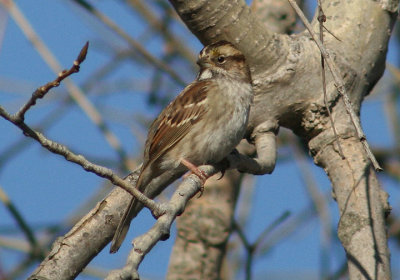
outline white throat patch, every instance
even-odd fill
[[[198,80],[202,80],[212,78],[212,73],[210,69],[206,69],[200,73]]]

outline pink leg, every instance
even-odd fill
[[[199,198],[201,196],[204,190],[204,185],[209,176],[206,174],[196,166],[189,161],[185,159],[181,159],[181,163],[187,167],[192,173],[198,176],[202,183],[202,186],[200,191],[200,195]]]

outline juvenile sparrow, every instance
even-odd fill
[[[225,158],[244,137],[253,96],[250,71],[243,54],[232,44],[226,41],[221,41],[204,47],[201,51],[197,63],[200,67],[200,71],[195,81],[190,84],[163,110],[150,126],[144,150],[144,159],[141,171],[135,186],[146,195],[153,197],[164,189],[149,189],[152,180],[160,176],[171,174],[176,178],[181,176],[189,170],[198,175],[205,181],[204,174],[196,167],[205,164],[216,164]],[[119,248],[125,237],[132,219],[142,207],[140,203],[133,198],[130,203],[119,224],[112,241],[110,252],[115,253]]]

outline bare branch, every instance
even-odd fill
[[[26,104],[21,107],[20,110],[11,118],[18,122],[20,121],[24,121],[25,114],[30,108],[36,104],[37,99],[43,98],[48,91],[54,87],[58,87],[63,80],[73,74],[79,72],[80,64],[85,60],[89,45],[88,41],[81,50],[77,58],[74,62],[70,69],[64,70],[58,74],[58,77],[54,80],[40,87],[33,93],[31,97]]]
[[[174,193],[169,203],[163,205],[162,208],[165,209],[165,214],[158,218],[156,222],[151,229],[144,234],[134,239],[132,243],[133,247],[128,257],[126,265],[121,269],[112,271],[106,279],[110,280],[115,279],[139,279],[138,268],[143,259],[158,242],[168,239],[170,234],[170,230],[173,222],[178,215],[182,214],[189,200],[197,193],[198,193],[202,186],[201,181],[196,175],[189,175],[179,186]],[[209,177],[218,172],[217,168],[210,166],[204,166],[200,169],[205,172]]]
[[[245,272],[246,270],[246,279],[248,280],[252,279],[251,269],[253,266],[252,262],[255,254],[266,238],[269,234],[271,232],[277,227],[285,221],[290,215],[290,211],[285,211],[282,215],[275,219],[271,224],[266,227],[263,231],[257,238],[255,242],[251,243],[249,241],[241,227],[235,220],[233,223],[233,228],[237,233],[245,248],[247,254],[246,259]]]
[[[327,63],[332,75],[335,82],[335,85],[339,93],[342,97],[347,111],[355,128],[358,138],[361,142],[368,157],[372,163],[376,171],[381,171],[382,169],[371,151],[365,135],[361,127],[359,119],[354,110],[350,100],[347,94],[344,82],[339,73],[340,73],[334,62],[325,48],[312,29],[310,24],[303,13],[294,0],[288,0],[297,13],[309,32],[315,42],[320,50],[322,55]]]
[[[178,189],[171,201],[167,206],[158,204],[144,195],[140,191],[133,187],[137,178],[137,174],[133,178],[133,185],[114,174],[112,170],[106,168],[92,163],[81,155],[74,154],[65,146],[47,139],[44,135],[32,129],[20,118],[16,118],[8,113],[1,105],[0,107],[0,116],[19,127],[25,135],[39,142],[45,148],[53,153],[63,156],[68,161],[78,164],[85,170],[107,179],[115,185],[120,187],[132,195],[152,212],[153,216],[157,217],[158,220],[152,229],[146,234],[135,240],[135,249],[132,254],[132,258],[127,263],[134,263],[133,267],[137,269],[141,261],[144,257],[158,241],[167,238],[169,234],[170,227],[176,216],[182,213],[187,201],[196,193],[201,189],[197,181],[189,180],[192,176],[185,180],[185,185]],[[87,49],[87,45],[85,45],[71,71],[63,72],[60,76],[61,78],[77,70],[74,66],[79,66],[78,64],[83,61]],[[210,175],[218,171],[215,167],[210,166],[204,167]],[[43,90],[40,92],[48,92],[53,86],[52,82],[46,86],[42,87],[48,91]],[[229,168],[234,168],[238,165],[238,161],[234,161]],[[186,195],[184,189],[190,187],[190,192]],[[62,80],[58,81],[54,82],[59,84]],[[131,271],[130,275],[137,273]],[[258,166],[258,170],[262,169]],[[259,139],[264,139],[260,136]]]
[[[102,22],[127,42],[137,51],[149,62],[166,73],[176,82],[180,85],[186,85],[186,83],[173,69],[151,54],[138,42],[131,37],[109,18],[98,10],[85,0],[73,0],[78,4],[89,12],[95,16]]]
[[[78,164],[85,170],[107,179],[112,183],[120,187],[132,195],[152,211],[153,215],[158,216],[162,215],[158,206],[153,200],[149,199],[138,190],[122,179],[113,173],[113,171],[109,169],[92,163],[82,156],[72,153],[66,146],[52,141],[48,139],[42,134],[33,130],[23,122],[14,120],[13,116],[6,112],[4,108],[0,106],[0,116],[18,126],[23,132],[27,136],[37,141],[45,148],[53,153],[63,156],[68,161]]]
[[[127,156],[118,139],[112,131],[110,130],[100,114],[94,106],[85,95],[81,88],[79,87],[73,82],[67,79],[65,80],[65,84],[71,97],[82,109],[103,134],[110,146],[115,150],[122,161],[126,162],[126,164],[130,169],[134,169],[134,164]],[[13,0],[0,0],[0,3],[6,8],[27,38],[32,44],[45,61],[56,74],[62,72],[62,67],[50,50],[35,31],[27,19],[18,7]]]
[[[37,240],[33,231],[19,211],[15,205],[9,198],[6,193],[0,185],[0,199],[11,214],[15,219],[22,232],[25,234],[26,238],[29,242],[29,247],[30,255],[35,258],[40,258],[40,259],[44,257],[44,252],[41,248]]]

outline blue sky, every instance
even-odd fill
[[[79,167],[45,150],[30,139],[25,139],[19,130],[11,124],[0,119],[0,184],[31,226],[55,224],[71,215],[103,186],[104,180],[85,172]],[[110,60],[110,49],[127,49],[128,45],[110,32],[85,12],[70,1],[20,0],[17,4],[43,40],[65,68],[69,67],[84,43],[90,41],[89,53],[78,74],[73,75],[72,80],[79,85],[85,81],[97,69]],[[140,153],[143,139],[137,138],[136,134],[145,135],[145,125],[131,125],[137,120],[151,120],[161,108],[148,105],[146,95],[149,90],[149,79],[153,74],[153,67],[144,67],[133,62],[124,62],[121,67],[86,95],[100,111],[112,131],[118,138],[129,155],[135,157]],[[55,75],[37,53],[11,18],[4,19],[5,11],[1,10],[0,32],[4,32],[0,47],[0,104],[11,112],[15,112],[28,98],[35,89],[53,79]],[[294,161],[280,160],[273,174],[256,178],[253,191],[252,215],[246,230],[250,240],[255,240],[260,232],[284,212],[289,211],[294,214],[310,206],[310,199],[302,182],[299,169]],[[283,271],[288,274],[310,274],[317,279],[320,262],[321,227],[317,218],[313,218],[295,234],[280,242],[264,256],[255,261],[254,275],[274,275]],[[94,160],[108,159],[114,162],[119,159],[99,131],[78,106],[70,106],[66,113],[45,133],[47,137],[65,144],[74,151]],[[98,1],[95,6],[105,13],[134,38],[144,38],[146,48],[156,57],[163,55],[162,42],[158,36],[148,33],[148,29],[134,12],[116,1]],[[384,102],[388,92],[367,97],[362,109],[362,123],[371,146],[394,146],[394,142],[384,109]],[[158,244],[146,258],[140,269],[142,275],[151,279],[162,279],[166,272],[171,247],[174,239],[174,234],[169,240]],[[63,85],[50,93],[27,113],[26,122],[33,127],[39,126],[47,121],[51,113],[64,107],[57,96],[67,96]],[[107,270],[122,267],[130,247],[128,240],[117,254],[108,255],[108,247],[95,258],[91,265]],[[394,212],[399,215],[400,196],[398,183],[381,175],[381,184],[391,195],[390,200]],[[132,238],[148,229],[154,220],[146,210],[135,221],[128,237]],[[174,31],[197,53],[202,47],[194,35],[178,24],[174,24]],[[6,271],[21,259],[21,254],[12,250],[0,249],[0,263]],[[317,181],[321,193],[330,194],[330,184],[321,168],[315,167],[309,158],[309,165]],[[0,237],[10,228],[16,230],[15,222],[2,204],[0,205]],[[10,146],[18,140],[28,144],[27,148],[4,164],[1,158]],[[343,248],[335,246],[331,248],[330,262],[332,271],[340,264],[336,261],[344,256]],[[191,71],[189,66],[176,63],[172,65],[184,73],[183,79],[188,82],[194,79],[196,73]],[[398,65],[398,43],[391,42],[388,58],[391,64]],[[131,82],[129,90],[117,87],[108,95],[102,95],[102,86]],[[181,90],[181,86],[166,81],[169,92],[165,91],[166,96],[174,96]],[[329,201],[332,224],[336,225],[338,221],[336,203]],[[391,243],[393,264],[400,264],[399,247]],[[388,74],[376,87],[386,89],[390,78]],[[280,155],[290,156],[292,152],[286,148],[279,148]],[[77,279],[96,279],[81,274]]]

